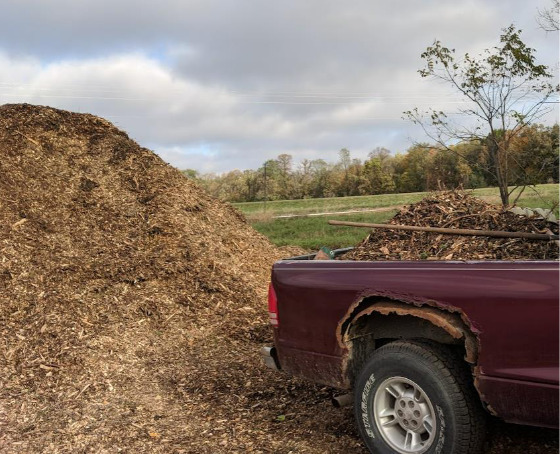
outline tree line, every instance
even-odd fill
[[[430,143],[413,145],[404,153],[394,155],[385,148],[375,148],[364,161],[353,158],[347,149],[340,150],[338,163],[329,163],[322,159],[301,161],[296,168],[291,155],[282,153],[275,159],[265,162],[260,169],[229,172],[223,175],[199,175],[193,170],[186,170],[187,175],[198,180],[213,195],[232,202],[362,195],[398,192],[410,192],[457,187],[473,188],[485,186],[498,186],[503,206],[514,204],[517,200],[509,200],[516,188],[541,183],[558,181],[558,125],[546,127],[535,123],[553,110],[560,87],[552,83],[553,75],[547,66],[537,63],[534,49],[527,46],[521,39],[522,31],[511,25],[502,30],[498,44],[476,56],[466,54],[460,56],[437,40],[421,54],[426,66],[418,71],[421,77],[433,79],[448,85],[461,96],[465,105],[452,112],[429,109],[423,112],[416,108],[403,113],[407,118],[424,129]],[[558,29],[558,22],[553,20],[558,8],[558,1],[554,0],[553,8],[539,13],[543,29]]]
[[[417,192],[459,187],[474,188],[499,185],[495,175],[491,139],[467,141],[445,147],[426,143],[413,145],[406,152],[394,154],[386,148],[378,147],[372,150],[365,160],[353,158],[350,150],[344,148],[340,150],[337,162],[328,162],[323,159],[305,160],[295,163],[292,154],[281,154],[275,159],[268,160],[257,170],[235,170],[221,174],[200,174],[191,168],[183,171],[186,176],[195,180],[211,194],[223,200],[234,202],[351,196],[393,193]],[[559,172],[559,125],[552,126],[531,125],[511,138],[508,156],[508,186],[525,186],[546,183],[557,183]],[[502,135],[507,136],[510,131],[501,131]]]

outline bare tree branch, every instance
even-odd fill
[[[537,22],[542,29],[548,32],[551,32],[560,30],[559,18],[560,6],[560,0],[552,0],[552,5],[549,9],[538,10]]]

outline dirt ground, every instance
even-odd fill
[[[271,342],[266,311],[266,291],[271,263],[296,251],[277,249],[252,229],[237,211],[205,194],[177,171],[104,120],[92,116],[27,105],[0,106],[0,452],[15,453],[332,453],[365,452],[357,435],[350,409],[334,409],[329,401],[334,391],[266,370],[258,354],[259,346]],[[556,431],[492,424],[488,453],[551,453],[559,450]]]

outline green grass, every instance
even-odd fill
[[[407,193],[405,194],[389,194],[365,196],[339,197],[316,199],[282,200],[278,201],[268,201],[265,208],[264,202],[250,202],[238,203],[232,204],[249,217],[253,215],[261,215],[265,213],[272,215],[297,214],[302,214],[351,210],[358,209],[385,207],[414,203],[425,197],[426,193]]]
[[[261,216],[265,213],[269,215],[298,214],[317,213],[327,211],[341,211],[364,208],[386,207],[414,203],[425,197],[429,193],[423,192],[416,193],[388,194],[365,196],[339,197],[316,199],[282,200],[278,201],[268,201],[265,206],[265,202],[246,202],[233,204],[249,218],[253,215]],[[538,196],[531,188],[527,188],[518,202],[518,205],[526,207],[536,207],[547,208],[546,204],[558,201],[559,184],[545,184],[537,186]],[[483,188],[474,190],[474,194],[495,203],[500,204],[498,188]]]
[[[355,245],[367,235],[368,230],[354,227],[334,226],[327,224],[327,220],[334,219],[357,222],[384,223],[394,216],[396,210],[379,213],[357,214],[340,216],[316,217],[307,217],[284,219],[273,219],[269,221],[263,221],[252,223],[253,227],[266,236],[277,246],[295,245],[310,250],[316,250],[324,245],[333,249]]]
[[[263,202],[238,203],[234,205],[244,213],[254,228],[262,233],[278,246],[291,245],[298,246],[310,250],[316,250],[323,246],[335,248],[355,245],[367,235],[368,230],[359,228],[327,225],[327,219],[337,219],[356,222],[384,223],[396,213],[395,209],[379,212],[368,212],[343,215],[336,215],[275,219],[274,216],[289,214],[303,214],[389,207],[400,206],[417,202],[429,193],[408,193],[367,196],[277,201],[267,202],[265,211]],[[538,185],[536,194],[530,187],[526,189],[517,202],[518,206],[533,208],[553,208],[558,218],[558,184]],[[475,189],[474,194],[491,203],[500,204],[498,188]]]

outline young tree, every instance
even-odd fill
[[[454,116],[441,111],[432,110],[422,113],[416,109],[404,113],[410,120],[422,126],[429,137],[448,151],[452,151],[452,145],[460,142],[479,141],[485,145],[491,165],[485,169],[498,184],[502,204],[506,206],[513,191],[507,187],[511,182],[510,167],[510,144],[527,126],[536,121],[549,111],[548,100],[559,89],[548,82],[551,77],[547,66],[535,63],[535,50],[526,46],[521,39],[521,32],[512,25],[503,30],[499,46],[487,50],[481,55],[475,58],[466,53],[462,59],[456,58],[454,49],[447,49],[438,40],[421,55],[427,65],[418,72],[423,77],[431,77],[449,84],[464,97],[468,107],[458,111],[461,124],[454,121]]]

